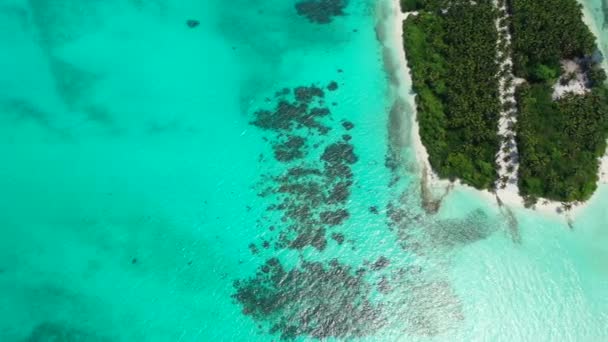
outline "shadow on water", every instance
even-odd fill
[[[0,102],[0,108],[7,116],[7,118],[15,123],[33,123],[51,133],[51,135],[58,139],[66,141],[74,138],[71,132],[68,128],[62,126],[55,122],[54,117],[51,112],[44,111],[34,104],[28,101],[22,100],[11,100],[4,102]]]
[[[93,342],[109,342],[113,339],[102,337],[84,330],[82,330],[58,323],[52,322],[44,322],[34,327],[31,333],[23,342],[46,342],[53,341],[76,342],[80,341]]]
[[[521,244],[521,235],[519,229],[519,224],[516,216],[513,212],[512,209],[504,205],[501,199],[496,195],[496,200],[499,207],[500,211],[504,218],[505,218],[509,233],[510,233],[512,241],[517,244]]]
[[[106,108],[96,104],[91,104],[88,98],[92,91],[94,86],[100,79],[99,75],[80,68],[67,61],[63,60],[55,51],[64,45],[76,41],[84,36],[93,32],[102,24],[101,16],[96,11],[97,2],[77,3],[65,3],[61,6],[47,1],[28,0],[28,8],[21,8],[27,20],[24,29],[40,47],[47,60],[57,95],[65,107],[60,109],[70,111],[70,115],[77,117],[84,121],[88,121],[116,131],[115,121]],[[37,120],[44,128],[51,128],[51,120],[47,118],[46,122]]]
[[[306,48],[300,51],[304,57],[308,51],[338,49],[350,40],[352,31],[338,19],[345,17],[346,0],[316,0],[296,2],[275,0],[255,1],[236,0],[222,2],[219,9],[220,17],[216,27],[229,43],[236,56],[245,63],[255,61],[255,65],[245,68],[246,73],[242,75],[242,84],[239,90],[240,104],[243,114],[251,111],[251,100],[257,98],[261,89],[271,89],[277,86],[276,81],[293,72],[285,62],[289,59],[285,57],[300,47]],[[253,36],[250,32],[257,32]]]

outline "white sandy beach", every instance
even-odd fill
[[[437,194],[442,193],[451,185],[450,181],[440,179],[433,171],[429,162],[429,156],[419,134],[419,126],[416,115],[415,95],[411,90],[412,85],[411,72],[407,64],[406,56],[403,44],[403,21],[410,15],[417,15],[417,12],[402,13],[399,0],[392,0],[390,45],[398,62],[398,69],[395,71],[400,81],[396,90],[398,95],[406,101],[411,107],[413,115],[410,116],[410,143],[415,154],[415,159],[418,170],[423,175],[427,182],[427,187]]]

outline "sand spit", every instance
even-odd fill
[[[511,34],[506,24],[510,18],[510,15],[506,8],[505,1],[496,1],[495,5],[503,16],[496,19],[495,25],[498,32],[497,51],[497,55],[496,59],[499,66],[499,97],[501,105],[501,109],[498,129],[498,133],[501,140],[500,147],[496,157],[496,163],[498,166],[498,179],[495,185],[497,192],[496,197],[511,202],[520,202],[518,184],[519,156],[516,140],[516,135],[515,126],[517,122],[517,109],[515,97],[515,88],[523,81],[514,77],[512,57],[507,53],[510,49],[512,42]]]

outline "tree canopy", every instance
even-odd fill
[[[411,16],[404,22],[404,43],[409,64],[412,70],[413,87],[417,94],[417,106],[421,138],[429,153],[430,163],[440,177],[453,179],[458,178],[466,183],[479,188],[490,188],[497,176],[494,159],[499,146],[497,134],[500,107],[497,75],[500,68],[495,59],[498,34],[495,24],[497,12],[490,0],[482,0],[475,3],[468,1],[451,1],[448,10],[442,10],[442,0],[404,0],[407,5],[406,9],[416,9],[421,11],[418,16]]]
[[[582,19],[581,6],[574,0],[510,0],[513,27],[514,67],[517,75],[526,79],[527,83],[517,89],[518,114],[517,139],[520,157],[520,190],[524,195],[566,201],[584,200],[590,197],[596,188],[599,159],[605,151],[608,132],[608,91],[604,83],[606,74],[590,56],[597,50],[594,37]],[[581,95],[571,94],[556,100],[552,100],[553,86],[562,72],[559,61],[567,59],[578,60],[589,80],[590,92]]]
[[[571,59],[592,54],[596,49],[594,37],[582,19],[581,5],[575,0],[508,0],[507,4],[512,15],[513,58],[516,76],[526,78],[538,71],[539,68],[551,68],[558,75],[560,67],[559,62],[563,59]]]
[[[499,78],[502,74],[497,59],[497,48],[504,56],[513,55],[514,74],[527,82],[517,88],[518,123],[515,127],[520,160],[519,187],[523,195],[568,201],[588,199],[596,188],[599,157],[604,153],[608,134],[608,90],[605,85],[606,75],[598,64],[595,38],[582,19],[581,5],[575,0],[505,0],[510,19],[498,21],[500,29],[511,31],[512,48],[499,38],[495,22],[501,15],[491,0],[400,0],[405,11],[419,11],[418,15],[409,17],[404,23],[404,43],[413,81],[422,141],[428,151],[430,164],[440,177],[460,180],[478,188],[491,188],[497,177],[495,158],[499,149],[498,124],[500,110],[499,91]],[[574,77],[562,78],[561,64],[562,60],[573,60],[580,64],[586,76],[590,90],[582,95],[570,94],[556,100],[552,99],[553,87],[557,82],[567,82]],[[506,79],[508,85],[514,79]]]

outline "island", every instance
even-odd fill
[[[520,190],[523,195],[570,202],[589,199],[597,187],[599,159],[605,152],[608,129],[608,90],[605,85],[606,73],[600,68],[601,56],[597,49],[594,36],[581,18],[581,6],[574,0],[512,0],[512,29],[514,33],[514,63],[516,76],[523,78],[527,81],[517,88],[516,94],[518,109],[517,141],[520,154]]]
[[[408,13],[403,24],[403,43],[416,97],[416,108],[420,139],[428,154],[428,161],[434,173],[441,178],[458,181],[476,188],[494,191],[507,188],[532,206],[539,198],[568,203],[587,200],[597,188],[600,159],[605,153],[608,134],[608,90],[605,71],[600,66],[603,58],[596,45],[595,37],[583,20],[581,5],[574,0],[476,0],[401,0],[401,10]]]

